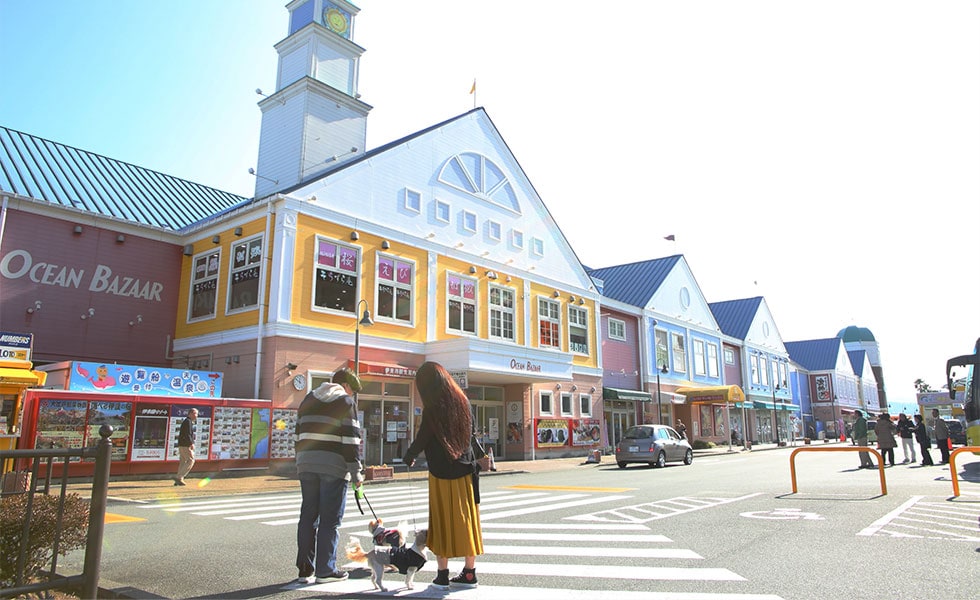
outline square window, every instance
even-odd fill
[[[359,288],[360,256],[359,248],[318,236],[316,242],[314,261],[313,305],[314,309],[322,309],[355,315]]]
[[[232,313],[258,308],[258,291],[263,250],[262,236],[240,241],[232,245],[232,262],[229,275],[228,298],[228,305],[227,312]]]
[[[626,341],[625,326],[625,322],[621,320],[610,318],[608,321],[608,337],[615,340]]]
[[[544,243],[542,239],[536,238],[532,238],[531,243],[531,251],[534,255],[539,256],[544,256]]]
[[[475,233],[477,230],[477,218],[476,214],[465,210],[462,213],[462,225],[465,230],[471,232]]]
[[[421,207],[422,197],[420,192],[406,188],[405,190],[404,205],[406,209],[417,213],[421,213]]]
[[[563,392],[561,395],[561,416],[572,416],[572,406],[573,408],[572,399],[572,393]]]
[[[477,300],[477,280],[472,278],[452,273],[447,273],[447,327],[448,331],[455,333],[476,335],[477,331],[476,326],[476,315],[478,311]]]
[[[522,231],[514,229],[516,230],[512,230],[511,239],[512,244],[515,248],[519,249],[523,249],[524,245],[524,235]]]
[[[580,417],[592,417],[592,396],[589,394],[579,394],[580,412]]]
[[[568,312],[569,326],[569,351],[582,354],[589,354],[589,341],[588,330],[589,326],[588,313],[585,309],[579,307],[569,306]]]
[[[193,261],[194,269],[192,275],[190,300],[188,310],[188,322],[216,317],[219,267],[221,254],[220,248],[210,252],[195,256]]]
[[[488,237],[492,240],[496,241],[500,241],[501,237],[501,224],[494,221],[488,221]]]
[[[553,397],[551,391],[541,391],[539,398],[539,414],[546,415],[553,415],[553,408],[552,401]]]
[[[414,286],[414,263],[389,255],[379,254],[377,258],[377,269],[376,280],[377,284],[376,315],[380,320],[389,320],[396,323],[409,324],[413,323],[413,308],[415,295]]]
[[[440,222],[449,223],[450,221],[451,208],[449,203],[439,200],[435,200],[435,219]]]

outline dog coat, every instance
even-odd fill
[[[387,529],[379,526],[375,528],[373,540],[376,546],[387,546],[398,547],[403,545],[400,533],[397,529]]]
[[[414,546],[410,547],[401,546],[403,547],[395,547],[389,550],[389,555],[390,563],[398,568],[400,574],[407,574],[409,567],[415,567],[420,570],[426,561],[425,556],[418,552]]]

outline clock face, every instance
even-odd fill
[[[304,390],[306,387],[306,380],[305,376],[301,374],[296,374],[293,379],[293,385],[296,390]]]
[[[324,10],[323,17],[323,21],[326,26],[336,33],[345,37],[349,36],[350,15],[338,7],[334,5],[327,3]]]

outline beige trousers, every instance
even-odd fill
[[[183,482],[184,478],[191,470],[195,462],[193,447],[180,446],[178,447],[179,459],[179,464],[176,479],[178,481]]]

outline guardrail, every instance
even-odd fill
[[[0,598],[13,597],[52,590],[79,588],[82,598],[97,598],[110,465],[111,445],[109,438],[113,431],[113,427],[104,424],[99,430],[100,439],[95,447],[76,449],[32,449],[0,451],[0,464],[7,459],[12,459],[19,463],[30,462],[30,482],[25,490],[16,492],[28,495],[17,562],[17,575],[13,587],[0,588]],[[32,508],[35,495],[39,493],[50,493],[53,461],[60,458],[63,462],[60,491],[62,506],[67,493],[68,473],[67,465],[71,458],[94,458],[95,460],[83,570],[80,575],[66,576],[57,574],[58,547],[62,528],[61,513],[56,528],[59,533],[54,539],[50,570],[46,581],[35,583],[24,583],[23,578],[32,519]],[[38,489],[38,476],[42,459],[47,460],[43,490]]]
[[[873,448],[862,446],[834,447],[809,447],[806,446],[793,450],[790,457],[790,461],[792,484],[792,492],[796,494],[798,490],[797,486],[795,462],[796,455],[801,452],[867,452],[876,456],[878,460],[878,466],[882,495],[887,495],[887,491],[883,459],[880,453]]]
[[[960,496],[957,470],[955,466],[955,457],[962,452],[980,452],[980,446],[966,446],[955,449],[951,452],[949,458],[949,463],[953,489],[953,496],[956,497]]]

